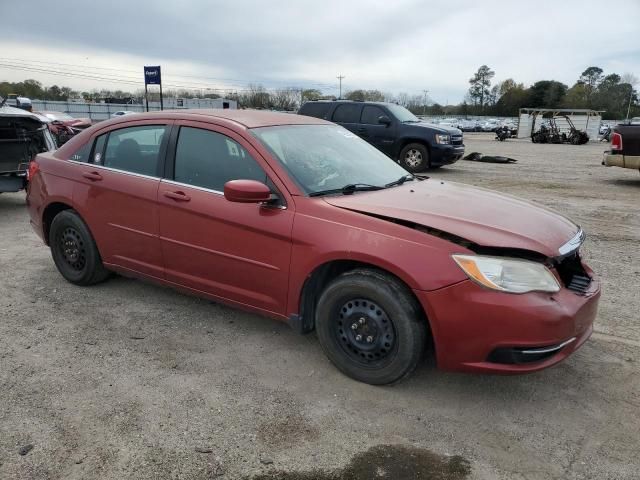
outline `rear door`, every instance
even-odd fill
[[[164,276],[159,236],[157,194],[168,137],[167,132],[169,123],[165,121],[155,121],[111,130],[100,135],[95,139],[88,163],[78,162],[79,175],[73,191],[74,203],[91,230],[105,263],[117,265],[127,269],[160,278]]]
[[[346,102],[344,103],[339,103],[333,112],[331,121],[339,124],[356,134],[358,132],[360,117],[362,109],[362,104],[354,102]]]
[[[364,105],[361,116],[360,124],[356,133],[381,151],[389,156],[393,156],[393,150],[397,126],[397,122],[394,122],[393,117],[387,113],[384,109],[376,105]],[[379,123],[379,119],[382,115],[390,119],[393,122],[389,125]]]
[[[229,301],[282,315],[286,314],[287,289],[291,249],[291,233],[294,213],[292,201],[283,186],[254,148],[240,135],[223,127],[184,121],[172,137],[169,156],[167,178],[161,181],[158,196],[160,211],[160,232],[167,279],[181,285],[204,292]],[[224,183],[236,179],[251,179],[267,183],[284,201],[283,205],[273,207],[229,202],[223,195]]]

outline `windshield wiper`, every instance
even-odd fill
[[[419,123],[422,121],[420,120],[406,120],[402,121],[402,123]]]
[[[351,194],[357,191],[372,191],[384,189],[386,187],[379,186],[363,183],[356,183],[352,184],[348,184],[340,188],[335,189],[331,189],[313,192],[309,194],[310,197],[336,193],[341,193],[345,195]]]
[[[385,187],[386,188],[397,186],[401,185],[407,181],[412,181],[416,178],[414,175],[410,174],[406,174],[396,180],[386,184]]]

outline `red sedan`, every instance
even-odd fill
[[[530,372],[556,364],[581,346],[590,336],[600,294],[599,283],[579,255],[584,233],[576,224],[552,211],[491,191],[445,181],[415,177],[360,138],[337,125],[310,117],[243,110],[200,110],[143,114],[105,121],[80,133],[56,152],[40,154],[30,166],[28,202],[32,226],[51,249],[54,262],[64,278],[77,285],[91,285],[107,279],[111,271],[148,279],[286,322],[302,334],[316,329],[322,347],[335,366],[353,378],[373,384],[387,384],[405,377],[415,369],[427,348],[434,348],[438,367],[449,370],[504,373]]]

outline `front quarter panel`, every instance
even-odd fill
[[[339,260],[350,260],[370,264],[393,274],[413,289],[431,291],[465,280],[466,276],[455,264],[451,257],[453,253],[472,253],[463,247],[402,225],[330,205],[321,198],[297,197],[296,202],[296,215],[293,227],[293,244],[290,283],[289,312],[294,313],[299,311],[300,294],[305,281],[315,269],[328,262]]]

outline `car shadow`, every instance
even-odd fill
[[[604,179],[603,182],[605,183],[616,186],[636,188],[640,187],[640,174],[635,178],[626,178]]]

